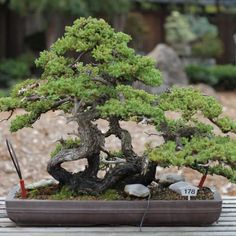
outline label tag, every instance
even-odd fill
[[[183,196],[187,196],[189,201],[191,196],[196,196],[199,188],[198,187],[186,186],[187,187],[182,187],[181,190],[181,195]]]

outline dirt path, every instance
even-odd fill
[[[27,184],[49,176],[46,172],[46,164],[52,150],[57,140],[76,129],[76,124],[70,124],[65,127],[65,118],[57,112],[50,112],[44,115],[44,119],[39,120],[34,126],[34,129],[26,128],[14,134],[10,134],[8,130],[9,122],[7,121],[0,123],[0,196],[4,195],[8,192],[10,187],[17,183],[17,177],[9,158],[5,145],[5,139],[10,138],[18,156],[22,169],[23,174]],[[157,136],[149,136],[145,134],[155,132],[154,127],[143,124],[137,124],[133,122],[127,122],[122,124],[122,126],[131,132],[133,139],[133,146],[137,152],[141,153],[144,148],[145,143],[150,141],[155,145],[160,144],[163,140]],[[225,178],[217,176],[209,176],[206,185],[210,187],[215,187],[225,194],[236,195],[236,186],[228,182]],[[236,120],[236,92],[222,93],[217,93],[216,96],[224,105],[224,113],[228,115]],[[201,176],[196,172],[185,168],[181,170],[175,168],[171,168],[171,171],[182,173],[186,176],[187,180],[197,184]],[[113,137],[107,143],[107,148],[112,149],[119,148],[119,141]],[[75,163],[65,166],[73,171],[77,171],[84,167],[79,161]],[[107,123],[101,119],[98,123],[103,130],[107,130]],[[6,113],[0,113],[0,121],[9,115]],[[170,171],[158,168],[157,175],[164,172]],[[21,113],[21,110],[16,113]]]

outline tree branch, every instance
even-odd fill
[[[14,112],[14,110],[10,110],[10,114],[7,118],[0,120],[0,122],[7,121],[11,118]]]
[[[39,83],[37,82],[35,83],[34,83],[22,88],[18,91],[18,95],[22,95],[27,91],[30,89],[33,89],[39,86]]]
[[[112,118],[110,118],[109,122],[110,128],[106,134],[104,135],[107,137],[113,134],[121,140],[121,149],[122,153],[126,156],[128,162],[129,161],[134,161],[135,158],[136,160],[137,155],[133,150],[132,143],[132,139],[130,134],[127,130],[123,129],[120,127],[118,118],[114,117]]]
[[[80,53],[73,63],[68,66],[73,68],[76,64],[81,58],[83,56],[90,51],[84,51]]]
[[[98,82],[107,86],[111,86],[111,83],[110,83],[104,79],[100,77],[96,77],[91,79],[93,80],[91,81]]]
[[[160,133],[152,133],[144,132],[146,135],[151,136],[162,136],[162,134]]]
[[[101,160],[101,163],[106,164],[117,164],[126,163],[126,160],[118,157],[114,157],[114,160],[106,160],[105,158]]]

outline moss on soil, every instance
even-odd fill
[[[27,199],[55,200],[106,200],[104,201],[113,200],[144,200],[141,198],[139,198],[128,196],[122,191],[119,191],[114,189],[110,189],[103,193],[97,196],[87,195],[76,195],[67,188],[66,187],[60,188],[59,185],[51,185],[53,186],[42,187],[37,189],[29,190]],[[184,197],[168,188],[164,187],[162,188],[160,187],[151,191],[151,199],[156,200],[187,200],[187,197]],[[208,200],[213,199],[213,193],[208,187],[204,187],[199,190],[196,197],[191,197],[191,200]],[[20,195],[16,196],[20,198]]]

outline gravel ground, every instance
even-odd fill
[[[50,155],[50,153],[55,145],[56,141],[62,137],[66,137],[68,133],[72,132],[76,129],[76,125],[72,123],[65,126],[66,120],[59,112],[49,112],[43,116],[43,118],[36,122],[33,129],[29,128],[25,128],[16,133],[11,134],[8,130],[9,126],[9,121],[0,122],[0,196],[4,195],[9,191],[10,187],[17,183],[18,179],[15,172],[7,152],[5,144],[5,139],[8,138],[12,141],[13,146],[17,154],[22,169],[23,175],[27,184],[41,179],[50,177],[46,171],[46,165]],[[122,126],[131,132],[133,140],[133,147],[138,153],[142,153],[142,151],[146,142],[152,142],[153,145],[157,145],[163,142],[162,138],[157,136],[149,136],[145,133],[151,133],[155,132],[154,127],[143,124],[137,124],[133,122],[121,122]],[[224,113],[228,115],[236,120],[236,92],[219,92],[217,93],[210,91],[210,93],[216,96],[221,101],[224,106]],[[217,176],[208,176],[205,186],[217,188],[221,193],[231,195],[236,195],[236,185],[228,182],[225,178]],[[195,171],[185,168],[182,169],[172,168],[167,169],[157,168],[157,176],[165,172],[176,172],[184,174],[187,180],[197,185],[201,176],[201,175]],[[64,166],[70,170],[77,171],[83,169],[84,165],[83,161],[77,161],[74,163],[68,163]],[[106,145],[108,149],[113,150],[117,149],[120,145],[119,140],[112,136],[107,142]],[[99,120],[98,123],[99,127],[104,131],[108,128],[107,122],[103,120]],[[1,120],[7,117],[9,113],[0,113],[0,120]],[[15,115],[22,113],[22,111],[18,110]],[[236,135],[231,136],[236,139]]]

